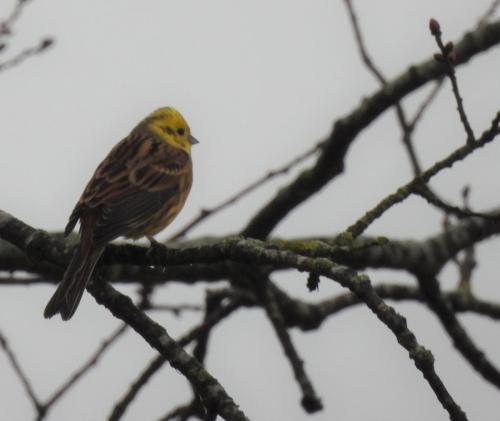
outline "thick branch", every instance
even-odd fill
[[[134,305],[131,299],[115,290],[110,285],[103,282],[91,282],[88,289],[98,302],[105,305],[112,313],[130,326],[191,382],[208,408],[215,411],[224,419],[233,421],[246,421],[247,418],[230,397],[216,379],[212,376],[170,336],[164,328],[151,319]],[[69,257],[63,243],[53,238],[46,232],[36,230],[4,212],[0,210],[0,236],[24,251],[34,259],[47,260],[62,267],[68,264]]]
[[[408,352],[409,356],[426,379],[439,401],[454,421],[467,419],[465,414],[451,396],[434,369],[434,360],[432,354],[419,343],[414,335],[407,327],[406,320],[376,294],[368,278],[346,267],[338,265],[326,258],[310,258],[288,251],[275,250],[272,246],[260,241],[234,238],[218,244],[193,249],[189,260],[196,262],[212,262],[229,259],[242,263],[269,265],[277,265],[293,268],[329,278],[355,293],[393,333],[398,341]],[[205,404],[211,411],[215,410],[227,420],[246,420],[245,416],[237,407],[218,382],[211,376],[171,338],[163,328],[137,309],[129,298],[116,291],[108,284],[93,282],[88,288],[98,302],[104,305],[138,332],[176,368],[186,376],[194,386]],[[0,212],[0,236],[10,242],[40,259],[48,259],[57,264],[65,264],[68,260],[63,258],[64,248],[61,243],[43,232],[35,230],[5,212]],[[157,265],[164,266],[170,257],[184,251],[155,247],[153,251],[134,246],[134,253],[128,256],[137,262],[152,260]]]
[[[445,231],[422,241],[389,239],[384,245],[380,241],[378,246],[367,247],[366,244],[378,243],[375,238],[361,237],[356,241],[357,247],[347,248],[336,247],[335,237],[294,239],[288,240],[270,240],[276,248],[289,248],[300,254],[312,257],[329,257],[335,261],[358,269],[377,268],[400,269],[414,274],[423,268],[428,272],[436,273],[459,252],[473,245],[500,233],[500,221],[486,218],[466,218],[451,226]],[[194,283],[200,281],[216,281],[229,278],[235,273],[236,265],[228,261],[207,264],[199,263],[188,263],[193,250],[198,244],[209,247],[213,244],[224,242],[226,237],[206,241],[196,240],[184,243],[184,247],[177,252],[169,256],[168,269],[148,267],[153,264],[133,265],[129,255],[138,249],[143,253],[143,248],[131,245],[109,245],[102,263],[109,266],[106,271],[106,279],[116,282],[155,284],[163,284],[173,280],[188,283]],[[0,278],[0,285],[25,285],[52,282],[57,282],[61,275],[61,269],[48,263],[30,260],[22,251],[5,241],[0,240],[0,270],[15,271],[26,271],[43,275],[35,278]],[[490,215],[499,214],[499,209],[490,211]],[[276,265],[270,269],[274,270],[284,269]],[[52,277],[45,273],[49,267]]]
[[[393,80],[374,94],[363,101],[361,105],[346,116],[336,121],[333,128],[315,165],[304,171],[289,185],[281,189],[276,196],[259,211],[242,232],[244,236],[259,238],[266,238],[274,228],[291,210],[317,192],[336,176],[343,172],[344,164],[344,159],[348,149],[358,134],[389,108],[405,96],[432,80],[442,78],[445,74],[445,67],[431,58],[420,64],[412,66],[405,72]],[[500,43],[500,20],[466,34],[455,46],[458,59],[457,65],[465,63],[475,55],[495,45]]]

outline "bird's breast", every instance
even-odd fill
[[[192,182],[192,173],[190,172],[179,177],[177,192],[177,194],[172,196],[164,205],[161,211],[154,215],[152,219],[146,228],[143,235],[152,236],[158,233],[164,229],[173,221],[184,205],[191,188]]]

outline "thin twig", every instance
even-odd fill
[[[429,94],[420,105],[412,119],[408,121],[404,108],[400,101],[395,102],[396,115],[402,134],[401,140],[407,152],[413,170],[414,176],[418,176],[422,171],[413,143],[412,136],[417,124],[420,120],[427,109],[436,97],[442,85],[442,78],[435,83],[434,87]],[[382,86],[387,86],[387,81],[381,70],[375,65],[369,54],[364,41],[359,23],[351,0],[344,0],[346,5],[359,50],[364,63]],[[427,185],[420,188],[420,193],[435,205],[443,202]],[[450,211],[444,207],[441,207],[441,210]]]
[[[300,303],[302,310],[297,310],[293,313],[292,305],[288,304],[288,312],[283,313],[294,320],[300,319],[303,324],[318,326],[329,317],[357,305],[362,304],[362,302],[355,294],[349,293],[343,293],[314,304]],[[481,315],[496,321],[500,320],[500,303],[484,301],[464,293],[461,290],[452,292],[443,293],[444,297],[454,311],[458,313],[466,312]],[[384,299],[394,301],[414,301],[422,303],[427,303],[420,288],[406,285],[387,283],[383,283],[373,287],[378,296]]]
[[[351,0],[343,0],[347,8],[350,20],[355,36],[358,48],[364,63],[380,84],[382,86],[387,86],[387,81],[381,70],[377,67],[371,58],[366,47],[359,23]],[[417,175],[421,172],[420,165],[411,138],[414,127],[407,123],[407,119],[403,108],[400,102],[396,101],[394,105],[396,110],[396,115],[403,132],[402,140],[413,168],[414,174]]]
[[[443,211],[449,215],[453,215],[458,218],[466,218],[475,217],[487,219],[492,220],[498,220],[500,216],[499,214],[495,214],[480,212],[474,212],[469,209],[465,208],[461,208],[454,205],[451,205],[438,197],[425,185],[424,186],[416,187],[413,193],[423,198],[430,204]]]
[[[347,230],[354,238],[360,235],[367,229],[369,225],[394,205],[403,201],[443,169],[451,167],[456,163],[464,159],[477,149],[494,140],[496,136],[500,133],[499,127],[500,123],[500,111],[492,121],[489,129],[484,132],[480,139],[472,143],[468,142],[463,146],[456,150],[443,160],[439,161],[408,183],[400,188],[394,193],[388,196],[384,199],[376,206],[370,210],[361,218],[349,227]]]
[[[443,85],[443,78],[439,78],[435,83],[432,89],[424,100],[420,105],[414,115],[410,120],[408,124],[413,130],[422,117],[424,113],[431,103],[433,102]]]
[[[255,190],[274,178],[280,175],[287,174],[291,169],[315,154],[321,147],[324,142],[320,142],[315,145],[282,166],[265,174],[235,194],[214,207],[207,209],[202,209],[197,217],[196,217],[169,239],[169,241],[173,241],[185,236],[190,230],[209,217],[221,211]]]
[[[302,397],[301,404],[307,413],[313,413],[321,410],[323,406],[320,399],[317,395],[309,378],[304,368],[304,362],[300,357],[291,339],[274,293],[272,284],[270,279],[259,277],[252,279],[256,287],[257,293],[269,319],[282,346],[284,352],[291,365],[295,377],[302,393]]]
[[[479,27],[483,26],[488,23],[488,22],[495,13],[497,9],[500,5],[500,0],[493,0],[490,6],[479,20],[477,26]]]
[[[471,365],[485,379],[500,389],[500,371],[490,362],[482,351],[475,344],[462,325],[459,321],[449,303],[442,294],[439,282],[433,275],[424,273],[417,277],[422,294],[425,296],[427,302],[439,319],[445,330],[453,341],[455,347],[460,353]]]
[[[205,295],[205,304],[204,325],[212,317],[220,313],[224,306],[222,301],[226,298],[226,294],[220,294],[216,291],[208,290]],[[195,342],[196,342],[193,351],[193,355],[200,363],[204,364],[208,348],[208,342],[212,329],[215,325],[211,323],[211,326],[201,331],[196,335]],[[196,400],[197,398],[196,393],[194,393]]]
[[[18,377],[22,384],[26,392],[37,412],[39,414],[43,411],[43,407],[40,402],[28,378],[21,367],[15,355],[10,348],[7,340],[5,336],[0,332],[0,345],[4,351],[14,371]]]
[[[9,69],[18,65],[25,61],[27,59],[43,52],[53,45],[53,39],[49,38],[44,38],[37,46],[31,47],[25,49],[15,56],[6,61],[0,64],[0,71],[3,71]]]
[[[187,404],[179,406],[170,411],[159,419],[158,421],[169,421],[173,420],[182,421],[187,421],[191,417],[195,417],[201,420],[203,416],[202,409],[198,400],[194,399]]]
[[[8,36],[12,34],[12,28],[15,23],[21,15],[22,11],[27,2],[29,1],[25,0],[17,0],[10,14],[4,21],[0,22],[0,38],[3,36]]]
[[[114,407],[112,412],[107,421],[117,421],[122,418],[126,410],[138,393],[142,387],[146,385],[153,375],[163,366],[166,361],[162,355],[159,355],[152,360],[140,375],[131,385],[129,389],[122,399],[119,400]]]
[[[475,257],[475,247],[472,245],[464,250],[463,257],[455,256],[453,260],[457,267],[459,272],[459,280],[457,288],[468,296],[472,296],[471,284],[473,272],[477,264]],[[462,190],[463,205],[465,209],[470,210],[469,196],[470,192],[470,186],[465,186]],[[445,224],[445,230],[449,230],[450,226],[447,219]]]
[[[166,361],[162,354],[151,361],[140,375],[131,385],[129,389],[119,401],[115,405],[109,418],[109,421],[119,421],[125,413],[127,409],[136,397],[140,391],[148,382],[151,378],[163,365]],[[187,345],[202,334],[212,328],[221,320],[227,317],[234,311],[241,306],[242,297],[237,297],[206,316],[203,322],[192,329],[187,333],[178,339],[178,344],[183,347]]]
[[[440,49],[441,53],[435,55],[436,60],[444,64],[446,69],[446,73],[450,80],[451,81],[453,93],[457,104],[457,109],[463,126],[467,136],[467,143],[474,143],[476,140],[473,130],[470,124],[463,105],[463,99],[460,94],[454,66],[457,59],[453,43],[450,42],[445,45],[443,43],[441,35],[442,35],[440,25],[435,19],[431,19],[429,25],[431,32],[435,39],[437,44]]]
[[[4,20],[0,22],[0,52],[6,51],[7,42],[2,40],[13,35],[13,27],[20,17],[25,6],[30,0],[17,0],[9,16]],[[46,36],[38,45],[25,49],[13,57],[2,63],[0,63],[0,71],[2,71],[20,64],[27,59],[46,50],[53,44],[54,40]]]
[[[63,396],[83,375],[87,373],[89,369],[96,365],[100,358],[109,347],[127,330],[128,326],[127,324],[122,324],[116,331],[111,334],[108,338],[104,339],[97,349],[87,362],[80,367],[65,383],[60,386],[46,402],[44,405],[47,409]]]
[[[373,62],[366,48],[357,17],[352,4],[351,0],[343,0],[346,5],[357,43],[359,51],[361,54],[363,61],[376,78],[382,85],[386,85],[386,79],[382,73]]]

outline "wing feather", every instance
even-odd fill
[[[99,215],[93,221],[93,238],[95,244],[102,244],[120,236],[139,232],[152,216],[156,214],[179,193],[182,177],[191,177],[191,158],[186,152],[150,135],[133,132],[114,147],[96,170],[72,213],[66,229],[67,233],[71,232],[79,218],[84,226],[85,214],[90,213]]]
[[[94,230],[94,242],[97,244],[106,243],[122,235],[132,235],[136,232],[140,232],[144,230],[149,223],[151,216],[161,212],[166,203],[178,193],[178,184],[171,187],[158,192],[152,192],[136,188],[128,192],[129,194],[112,203],[106,205],[103,210]]]

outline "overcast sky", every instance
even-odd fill
[[[247,183],[303,151],[328,134],[335,119],[347,113],[378,87],[361,63],[342,0],[207,1],[67,0],[34,0],[26,6],[3,60],[48,35],[57,41],[52,49],[0,75],[0,208],[38,228],[61,231],[84,186],[102,157],[143,117],[159,106],[172,105],[183,113],[200,143],[193,152],[195,178],[192,192],[181,215],[159,239],[166,238],[204,207],[215,205]],[[292,333],[325,409],[311,420],[444,420],[448,417],[405,352],[390,333],[367,309],[359,307],[337,315],[312,334]],[[42,319],[42,311],[54,287],[1,288],[0,325],[42,398],[49,395],[118,323],[87,294],[71,323]],[[300,394],[269,322],[256,309],[240,311],[214,332],[207,366],[252,420],[305,420],[300,404]],[[281,236],[334,235],[412,176],[391,110],[357,138],[348,155],[345,174],[290,215],[274,233]],[[355,3],[372,57],[390,79],[437,50],[427,26],[429,17],[440,19],[445,39],[457,40],[465,31],[473,28],[491,0],[452,0],[430,1],[364,0]],[[135,333],[129,333],[51,414],[49,420],[102,420],[154,353]],[[472,420],[497,421],[500,408],[498,391],[481,379],[457,354],[435,318],[419,304],[397,304],[420,341],[434,352],[438,373]],[[477,152],[472,158],[436,178],[432,185],[446,198],[458,203],[462,186],[472,185],[472,205],[479,210],[498,206],[499,142]],[[480,134],[500,107],[500,55],[497,47],[458,70],[458,77],[472,125]],[[465,142],[449,86],[445,86],[416,133],[417,150],[425,168]],[[397,237],[424,238],[439,231],[442,216],[415,197],[388,212],[368,233]],[[165,367],[127,413],[126,420],[154,420],[191,396],[189,386],[173,369]],[[192,235],[220,235],[239,231],[251,215],[294,175],[281,178],[195,230]],[[4,356],[0,352],[0,407],[6,420],[31,420],[32,409]],[[480,296],[500,300],[498,281],[498,239],[478,246],[480,268],[475,272],[474,289]],[[498,325],[477,316],[459,317],[494,363],[500,365]],[[323,281],[318,294],[307,294],[304,274],[288,273],[274,278],[292,294],[316,301],[342,289]],[[158,293],[158,303],[194,302],[204,295],[202,288],[168,287]],[[165,314],[153,314],[176,337],[197,319],[193,315],[181,320]],[[405,273],[370,272],[375,281],[413,282]],[[450,266],[442,277],[445,288],[454,286],[457,272]],[[424,89],[405,102],[412,111],[429,89]],[[0,17],[8,15],[15,1],[1,0]]]

